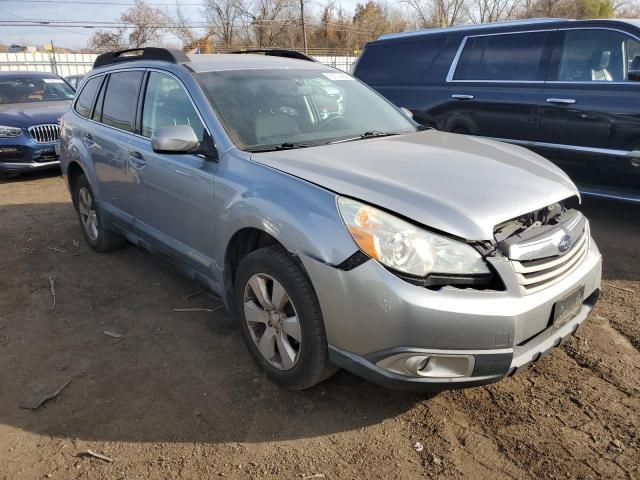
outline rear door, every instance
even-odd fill
[[[141,198],[142,191],[140,185],[139,166],[130,155],[134,129],[136,108],[144,71],[138,69],[111,73],[103,84],[93,114],[94,125],[82,141],[92,153],[92,157],[99,184],[99,198],[103,208],[114,222],[132,223]]]
[[[465,133],[521,142],[534,141],[537,135],[538,115],[543,93],[542,89],[548,63],[551,32],[545,31],[501,33],[465,37],[448,74],[449,94],[446,110],[445,130],[460,133]]]
[[[624,32],[605,28],[577,28],[559,31],[548,80],[544,89],[545,103],[541,109],[539,134],[535,150],[554,161],[570,175],[583,191],[615,191],[624,196],[626,191],[640,194],[640,98],[640,84],[637,71],[640,67],[640,41]]]
[[[150,139],[158,128],[174,125],[191,125],[202,144],[209,135],[201,117],[184,87],[177,77],[165,72],[149,71],[145,80],[144,96],[140,106],[141,110],[138,121],[138,135],[129,146],[131,155],[135,156],[140,165],[139,172],[144,189],[144,198],[137,210],[138,229],[170,255],[200,270],[207,271],[212,266],[213,250],[213,179],[218,163],[195,154],[162,154],[152,151]]]

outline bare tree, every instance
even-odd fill
[[[126,48],[138,48],[156,42],[160,39],[161,32],[166,29],[168,20],[165,14],[159,9],[150,7],[145,4],[144,0],[136,0],[135,4],[121,15],[120,20],[122,23],[127,25],[111,31],[99,31],[94,34],[89,41],[89,45],[96,50],[101,51],[105,51],[116,50]],[[128,33],[127,26],[130,30]]]
[[[120,29],[117,31],[96,31],[89,40],[89,47],[97,53],[105,53],[105,52],[121,50],[125,47],[123,43],[123,39],[124,31]]]
[[[418,26],[422,28],[437,27],[445,27],[450,26],[464,22],[468,15],[468,0],[405,0],[405,2],[412,11],[418,16],[419,22]]]
[[[225,46],[230,47],[234,43],[237,23],[242,13],[241,4],[236,0],[205,0],[203,4],[203,12],[208,24],[208,36],[213,37]]]
[[[121,22],[132,25],[133,29],[128,35],[128,42],[129,46],[135,48],[144,46],[159,40],[161,32],[165,29],[168,20],[165,15],[160,9],[148,6],[144,0],[136,0],[134,6],[121,15]]]
[[[470,9],[470,19],[475,23],[484,23],[504,20],[508,20],[517,16],[518,10],[523,5],[523,0],[474,0],[474,5]]]
[[[185,47],[189,47],[195,45],[198,41],[198,36],[189,25],[189,20],[184,14],[180,5],[177,0],[176,1],[175,18],[172,23],[173,25],[173,34],[180,39]]]

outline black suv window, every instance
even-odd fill
[[[564,43],[556,80],[572,82],[618,82],[636,78],[628,73],[640,71],[640,42],[620,32],[600,29],[567,30],[564,35]]]
[[[100,84],[101,77],[95,77],[90,80],[89,79],[79,95],[75,105],[75,109],[78,114],[86,118],[90,117],[91,112],[95,96]]]
[[[486,80],[509,81],[534,81],[539,80],[539,70],[547,36],[547,32],[529,32],[527,33],[492,35],[468,38],[461,55],[453,79],[457,80]]]
[[[104,100],[102,116],[102,122],[107,125],[131,132],[133,131],[134,120],[140,83],[143,75],[143,71],[128,71],[110,74]]]
[[[156,72],[150,72],[145,97],[142,120],[142,135],[150,139],[156,129],[173,125],[190,125],[202,143],[204,136],[204,127],[192,103],[181,84],[171,76]]]
[[[368,46],[357,64],[356,76],[367,84],[381,84],[387,82],[403,83],[418,82],[430,73],[430,68],[440,52],[446,39],[443,37],[399,42],[385,42]]]

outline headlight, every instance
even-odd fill
[[[22,129],[17,127],[8,126],[0,125],[0,137],[16,137],[22,134]]]
[[[491,273],[479,252],[469,245],[424,230],[394,216],[373,207],[348,198],[338,197],[338,209],[353,239],[363,252],[390,268],[413,276],[424,277],[432,273],[451,275],[486,275]]]

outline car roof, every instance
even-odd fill
[[[537,18],[535,19],[528,19],[505,21],[493,22],[482,24],[477,24],[459,25],[450,27],[426,29],[409,32],[393,33],[381,35],[375,42],[406,38],[440,34],[492,31],[514,31],[518,28],[523,28],[527,29],[538,26],[547,27],[583,26],[609,24],[627,24],[638,28],[640,25],[639,20],[610,19],[578,20],[561,18]]]
[[[23,78],[30,77],[53,78],[61,78],[56,75],[52,73],[47,72],[29,71],[0,71],[0,78]]]
[[[108,65],[100,66],[94,69],[92,73],[104,72],[129,68],[145,68],[172,65],[182,65],[192,72],[197,73],[231,70],[249,70],[283,68],[332,70],[332,68],[319,62],[269,55],[242,53],[234,54],[198,54],[188,55],[189,61],[181,62],[171,62],[153,59],[133,58],[128,61],[122,61]]]

